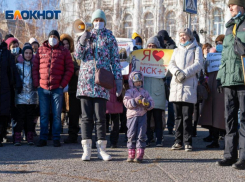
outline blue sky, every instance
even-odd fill
[[[7,8],[7,9],[12,10],[16,10],[16,0],[8,0],[10,1],[6,1],[8,7]],[[6,9],[5,8],[5,10],[6,10]]]

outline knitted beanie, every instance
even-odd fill
[[[17,41],[19,40],[13,37],[11,37],[6,40],[5,41],[7,44],[7,49],[10,50],[10,46],[12,42],[15,42],[13,41],[20,43]]]
[[[150,44],[155,44],[157,48],[161,48],[160,43],[158,40],[159,39],[155,36],[152,37],[147,40],[147,46]]]
[[[30,38],[29,42],[30,44],[37,43],[39,46],[39,42],[37,40],[37,38],[36,40],[33,36],[32,38]]]
[[[181,30],[180,28],[179,34],[182,33],[184,33],[189,36],[192,41],[194,38],[192,31],[188,28],[182,28]]]
[[[136,37],[135,40],[136,43],[141,43],[142,45],[143,42],[141,38],[142,37]]]
[[[32,52],[33,54],[33,50],[32,47],[30,43],[25,43],[23,48],[22,51],[22,55],[25,60],[24,54],[25,50],[30,49]]]
[[[58,37],[59,42],[60,40],[60,36],[57,30],[53,30],[49,33],[48,37],[52,36],[50,35],[56,35],[54,36]]]
[[[106,16],[104,12],[100,9],[97,9],[97,10],[93,12],[91,22],[92,24],[94,20],[98,18],[100,18],[104,20],[106,26]]]

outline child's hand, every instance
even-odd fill
[[[150,102],[145,98],[143,98],[142,101],[142,105],[147,108],[150,106]]]
[[[137,104],[138,105],[142,104],[142,96],[141,95],[135,98],[136,105]]]

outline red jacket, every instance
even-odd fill
[[[52,90],[62,86],[63,88],[67,86],[72,76],[74,71],[74,67],[71,55],[69,51],[62,46],[61,45],[57,45],[52,48],[48,43],[48,41],[45,41],[42,46],[38,49],[37,53],[34,59],[32,71],[33,77],[33,83],[34,87],[38,87],[39,86],[44,89],[48,90]]]
[[[110,91],[110,99],[111,100],[107,101],[106,108],[106,114],[116,114],[123,113],[123,102],[118,100],[118,98],[116,96],[116,85],[114,81],[114,86]]]

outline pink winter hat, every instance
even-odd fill
[[[18,41],[19,40],[13,37],[11,37],[9,38],[5,41],[7,44],[7,48],[9,51],[9,48],[11,44],[11,43],[15,41],[19,43]]]

